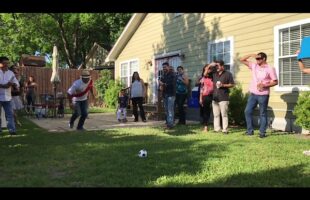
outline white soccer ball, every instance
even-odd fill
[[[140,149],[138,156],[141,157],[147,157],[147,151],[143,149],[141,151]]]

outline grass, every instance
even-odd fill
[[[110,108],[94,107],[90,107],[89,109],[89,113],[110,113],[115,112],[115,109]],[[70,108],[66,108],[65,110],[65,114],[72,114],[72,110]]]
[[[233,129],[230,135],[217,134],[211,132],[207,134],[201,132],[201,126],[197,125],[180,126],[174,130],[166,132],[160,127],[112,129],[108,130],[86,132],[48,133],[24,118],[23,126],[18,132],[18,136],[10,136],[4,131],[0,137],[0,187],[168,187],[288,187],[310,187],[310,157],[303,155],[302,151],[310,149],[310,142],[309,137],[300,137],[294,134],[274,133],[263,139],[258,138],[257,135],[250,137],[243,135],[245,129]],[[137,155],[140,149],[147,149],[148,157],[140,159]]]

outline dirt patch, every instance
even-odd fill
[[[300,139],[310,139],[310,134],[296,134],[296,137]]]

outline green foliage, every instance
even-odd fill
[[[108,86],[108,87],[105,92],[104,99],[105,105],[109,108],[116,108],[116,107],[118,103],[118,99],[119,93],[122,88],[122,84],[121,81],[117,80],[116,81],[112,80],[110,80]]]
[[[244,125],[245,123],[245,119],[244,112],[247,102],[248,96],[250,95],[242,93],[242,88],[240,84],[238,83],[236,86],[231,89],[230,90],[230,96],[229,109],[228,114],[230,123],[236,125]]]
[[[295,124],[298,125],[307,130],[310,130],[310,92],[308,91],[309,92],[304,92],[299,95],[296,106],[295,107],[293,113],[296,117],[296,119]]]
[[[95,85],[96,90],[98,94],[99,99],[102,100],[104,99],[105,92],[109,85],[109,82],[112,78],[112,74],[110,70],[102,70],[100,73],[100,78],[96,80]]]
[[[0,38],[0,55],[6,55],[14,62],[18,61],[21,54],[28,54],[33,55],[37,51],[41,53],[41,55],[52,54],[53,45],[56,44],[58,48],[60,58],[59,62],[63,66],[67,64],[72,68],[77,67],[80,63],[85,61],[85,58],[91,48],[95,42],[108,51],[110,50],[118,37],[129,20],[132,14],[126,13],[40,13],[0,13],[0,35],[6,36]]]

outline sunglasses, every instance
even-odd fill
[[[259,57],[257,58],[255,59],[257,60],[261,60],[263,58]]]

